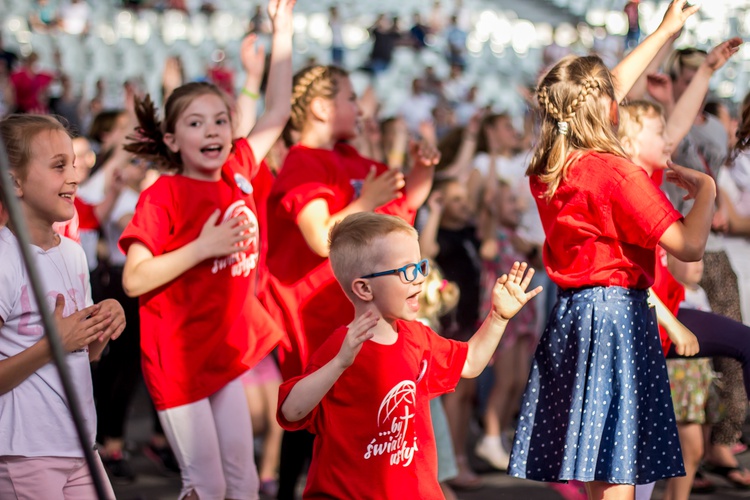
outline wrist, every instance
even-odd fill
[[[241,94],[253,100],[257,100],[260,98],[260,94],[257,92],[246,86],[244,86],[241,90]]]
[[[507,324],[511,318],[506,318],[498,311],[493,307],[489,315],[489,318],[491,321],[499,326],[503,326]]]

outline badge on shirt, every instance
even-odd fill
[[[253,188],[251,183],[243,176],[239,173],[235,173],[234,178],[235,182],[242,192],[249,195],[253,192]]]

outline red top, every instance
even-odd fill
[[[48,109],[42,98],[44,92],[54,79],[53,75],[46,73],[35,73],[27,68],[23,67],[10,75],[10,80],[14,88],[16,104],[19,112],[44,114],[48,112]]]
[[[680,304],[685,299],[685,289],[683,285],[675,279],[668,269],[667,264],[667,252],[661,247],[657,245],[656,254],[655,280],[652,289],[659,299],[661,300],[674,316],[677,316]],[[663,327],[659,324],[660,337],[664,354],[667,354],[672,343]]]
[[[328,259],[319,256],[308,247],[297,224],[297,216],[307,204],[316,199],[325,199],[331,214],[339,212],[359,196],[363,182],[372,166],[376,166],[378,175],[387,170],[387,166],[361,156],[349,145],[338,143],[334,150],[313,149],[298,145],[291,148],[273,187],[268,202],[268,267],[270,274],[268,290],[263,299],[272,314],[283,324],[288,336],[278,354],[284,380],[302,373],[309,357],[328,337],[332,326],[348,324],[353,318],[354,310],[335,278]],[[415,211],[408,209],[405,196],[377,208],[376,212],[399,216],[411,224],[415,220]]]
[[[587,152],[572,166],[549,203],[542,197],[547,187],[534,175],[530,180],[532,192],[536,199],[546,236],[543,253],[546,269],[551,279],[563,289],[577,288],[585,286],[617,286],[636,289],[647,289],[653,282],[655,259],[654,249],[666,229],[682,217],[665,196],[653,183],[644,170],[625,159],[609,154]]]
[[[307,429],[316,435],[304,499],[432,499],[443,498],[437,479],[437,457],[434,434],[430,416],[429,400],[454,389],[459,380],[467,354],[467,344],[442,338],[419,322],[397,321],[398,340],[392,345],[384,345],[369,341],[365,342],[353,365],[346,369],[318,405],[302,420],[292,423],[284,420],[280,408],[294,386],[303,376],[292,379],[281,385],[277,415],[280,423],[287,430]],[[345,326],[335,331],[312,357],[304,375],[312,373],[330,361],[339,351],[348,330]]]
[[[267,221],[267,201],[275,179],[273,173],[264,159],[261,163],[255,175],[252,179],[253,191],[253,197],[259,222],[259,231],[260,251],[258,267],[258,280],[256,292],[260,295],[267,285],[268,272],[267,267],[268,234]]]
[[[259,253],[258,235],[249,232],[250,250],[225,257],[206,260],[187,271],[171,282],[140,297],[141,343],[144,377],[157,409],[162,410],[194,402],[209,396],[243,373],[270,352],[280,339],[281,333],[259,303],[254,294],[255,274]],[[133,242],[143,243],[156,257],[178,249],[197,239],[209,215],[218,208],[223,212],[222,221],[243,213],[258,228],[250,181],[257,168],[250,147],[245,139],[240,139],[223,167],[220,181],[202,181],[179,175],[164,175],[141,194],[132,220],[121,236],[120,245],[125,254]]]

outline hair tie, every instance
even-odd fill
[[[567,136],[569,128],[569,126],[568,122],[564,121],[558,121],[557,124],[558,129],[558,133],[562,135]]]

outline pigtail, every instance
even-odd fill
[[[124,146],[125,150],[145,159],[153,161],[161,170],[167,170],[174,169],[179,163],[179,157],[171,152],[164,142],[164,134],[161,122],[158,118],[157,110],[149,94],[142,99],[135,98],[135,112],[138,122],[136,129],[136,134],[127,137],[129,142]]]

